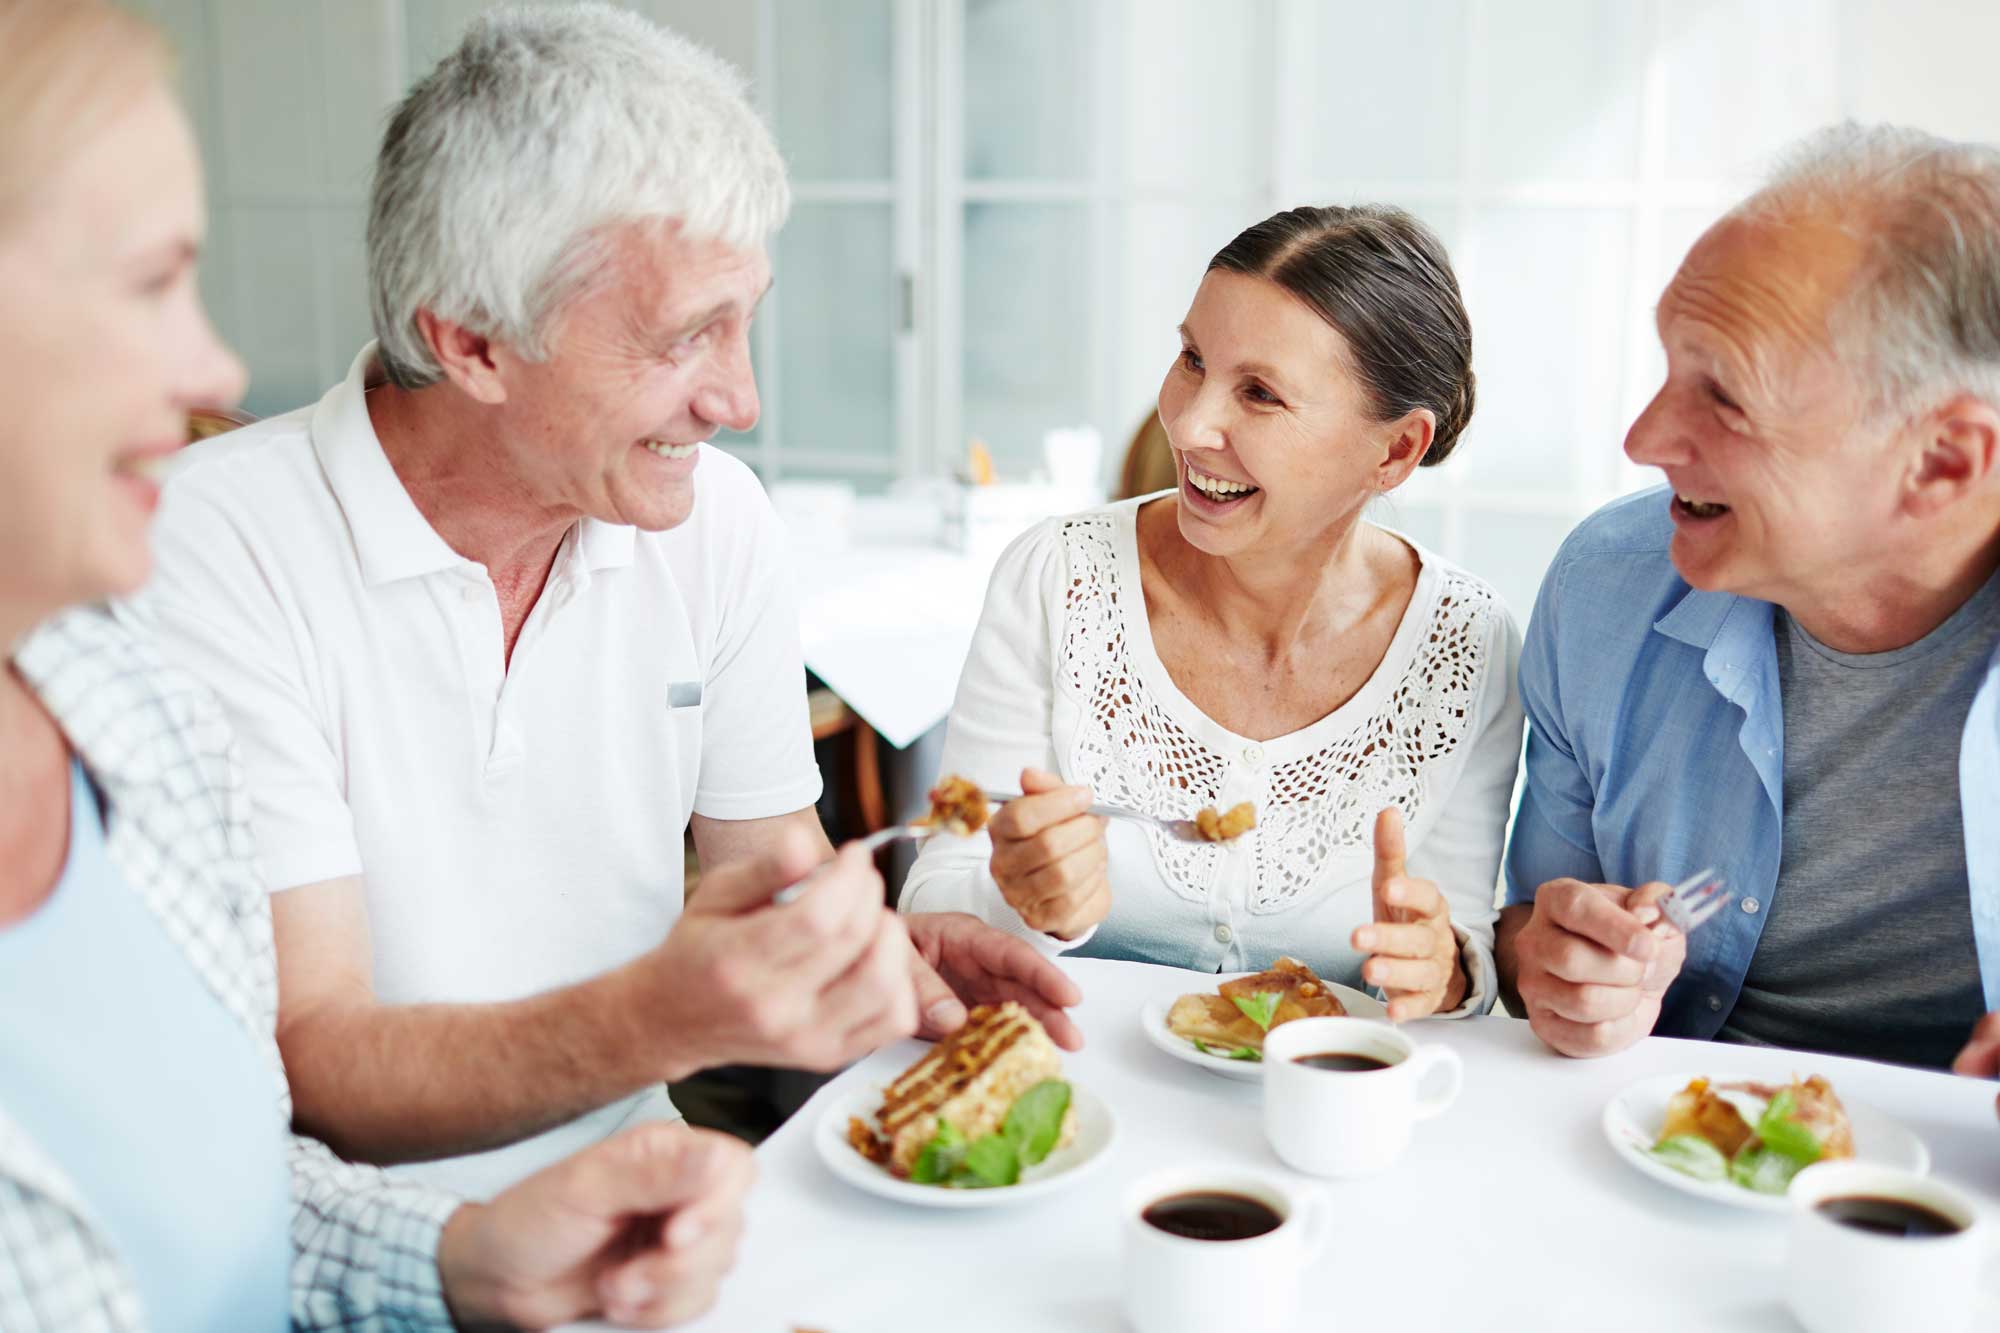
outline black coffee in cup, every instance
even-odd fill
[[[1147,1206],[1140,1215],[1146,1223],[1170,1234],[1195,1240],[1226,1241],[1253,1238],[1276,1230],[1284,1220],[1281,1214],[1259,1199],[1239,1193],[1223,1191],[1195,1191],[1166,1196]]]
[[[1389,1068],[1398,1062],[1367,1054],[1340,1052],[1323,1052],[1294,1056],[1292,1062],[1315,1069],[1342,1072],[1370,1072]]]
[[[1842,1225],[1874,1234],[1907,1238],[1922,1238],[1955,1235],[1964,1229],[1957,1221],[1925,1205],[1906,1199],[1881,1196],[1856,1195],[1825,1199],[1815,1206],[1817,1211]]]

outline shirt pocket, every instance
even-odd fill
[[[674,752],[674,761],[684,804],[691,812],[698,788],[704,733],[704,684],[700,679],[670,681],[666,686],[664,705],[667,715],[667,733]]]

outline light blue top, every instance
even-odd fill
[[[0,1104],[71,1180],[132,1274],[150,1327],[158,1333],[288,1329],[291,1256],[289,1182],[274,1072],[246,1030],[225,1008],[107,855],[95,791],[79,764],[73,765],[71,833],[67,858],[54,894],[28,919],[0,930]]]
[[[1666,552],[1673,532],[1664,487],[1613,502],[1586,520],[1562,545],[1542,585],[1523,650],[1519,684],[1529,723],[1525,787],[1506,857],[1508,903],[1531,903],[1540,884],[1561,877],[1626,885],[1679,880],[1711,866],[1724,876],[1738,901],[1693,936],[1681,975],[1667,993],[1655,1034],[1713,1038],[1734,1006],[1777,888],[1782,844],[1783,715],[1771,603],[1692,588],[1675,571]],[[2000,653],[1991,652],[1959,744],[1960,797],[1973,930],[1986,1008],[2000,1010]]]

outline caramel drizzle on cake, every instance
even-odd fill
[[[1027,1035],[1032,1019],[1017,1005],[1004,1006],[978,1006],[971,1010],[965,1027],[938,1043],[931,1051],[886,1088],[878,1122],[883,1133],[892,1137],[920,1115],[931,1113],[964,1091],[970,1083]]]

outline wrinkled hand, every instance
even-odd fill
[[[924,1001],[923,1037],[938,1038],[956,1030],[966,1019],[965,1006],[1017,1000],[1038,1019],[1057,1046],[1073,1051],[1082,1049],[1084,1037],[1064,1010],[1081,1002],[1082,994],[1071,979],[1027,942],[963,913],[918,913],[906,920],[924,972],[918,983]]]
[[[1407,874],[1404,828],[1400,811],[1392,807],[1379,813],[1374,830],[1375,859],[1372,884],[1374,924],[1356,928],[1350,941],[1354,950],[1370,955],[1361,970],[1364,980],[1383,989],[1391,1021],[1404,1021],[1458,1008],[1463,1003],[1468,981],[1461,963],[1458,942],[1451,926],[1448,904],[1434,882]]]
[[[662,1048],[662,1073],[669,1080],[718,1064],[745,1063],[833,1071],[892,1040],[914,1034],[918,1021],[914,954],[905,926],[885,904],[883,882],[868,853],[851,844],[818,868],[811,838],[788,836],[766,855],[708,871],[666,941],[634,965],[637,986],[634,1018]],[[771,894],[811,873],[811,884],[796,902],[771,906]]]
[[[1955,1059],[1952,1068],[1955,1073],[1980,1078],[2000,1078],[2000,1010],[1986,1014],[1974,1027],[1968,1043]],[[2000,1097],[1996,1097],[1996,1113],[2000,1113]]]
[[[1560,878],[1539,887],[1529,924],[1522,929],[1515,944],[1518,991],[1527,1009],[1531,1027],[1549,1046],[1563,1054],[1582,1058],[1621,1051],[1652,1031],[1664,995],[1686,959],[1686,939],[1664,921],[1656,904],[1672,890],[1666,883],[1652,882],[1635,889]]]
[[[1063,785],[1058,775],[1031,768],[1021,774],[1022,797],[1005,803],[987,825],[993,847],[989,868],[1003,896],[1030,928],[1063,939],[1072,939],[1104,919],[1111,906],[1104,819],[1085,813],[1094,800],[1088,787]]]
[[[742,1201],[755,1172],[749,1148],[730,1136],[676,1124],[646,1124],[608,1139],[524,1180],[487,1204],[465,1204],[448,1218],[438,1244],[437,1263],[455,1323],[462,1328],[500,1326],[538,1329],[599,1314],[627,1327],[659,1327],[688,1320],[712,1306],[721,1280],[733,1263],[742,1224]]]

